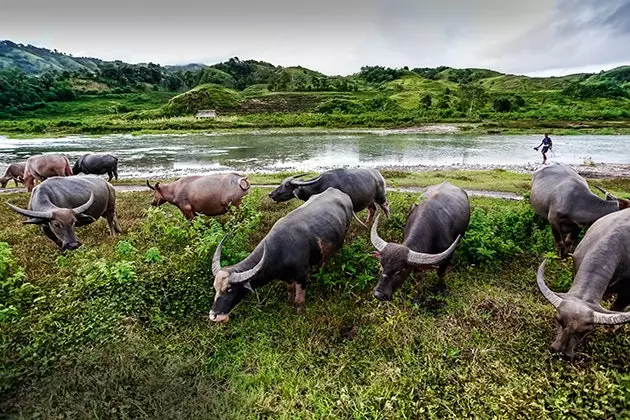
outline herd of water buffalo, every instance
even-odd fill
[[[234,307],[251,291],[276,279],[287,282],[289,301],[300,307],[304,302],[310,269],[322,264],[341,248],[352,218],[361,210],[368,209],[367,224],[372,222],[370,238],[383,270],[373,295],[380,300],[391,300],[394,293],[411,274],[421,283],[423,270],[437,268],[440,291],[445,289],[444,276],[459,242],[468,228],[470,217],[469,197],[464,190],[447,182],[428,187],[410,211],[401,244],[386,241],[379,236],[377,206],[389,217],[385,178],[375,169],[336,169],[324,172],[311,180],[303,180],[301,175],[287,178],[268,196],[277,203],[296,198],[306,202],[277,221],[248,257],[233,266],[220,267],[222,239],[216,249],[212,263],[215,293],[210,319],[217,322],[226,321]],[[586,181],[571,168],[560,164],[553,164],[534,171],[531,185],[530,202],[535,212],[550,222],[556,248],[561,258],[574,258],[574,280],[568,293],[553,293],[544,282],[545,261],[538,268],[537,283],[543,295],[556,309],[556,319],[560,328],[551,349],[572,359],[576,343],[597,324],[621,324],[630,322],[630,312],[623,312],[630,302],[630,201],[616,197],[603,190],[604,200],[592,193]],[[7,203],[14,211],[29,218],[24,222],[39,225],[42,232],[63,252],[80,247],[74,227],[90,224],[101,217],[106,218],[111,235],[122,231],[116,217],[114,188],[97,174],[118,179],[117,158],[110,154],[88,154],[79,158],[72,169],[67,158],[61,155],[48,154],[30,157],[24,164],[10,165],[0,183],[4,188],[8,181],[23,182],[31,195],[27,210]],[[212,216],[226,213],[230,205],[238,206],[251,187],[247,177],[234,173],[203,176],[186,176],[169,183],[146,184],[154,193],[153,206],[168,202],[176,205],[189,220],[200,214]],[[605,294],[616,294],[616,299],[609,311],[600,305]],[[579,244],[575,246],[584,227],[588,229]]]

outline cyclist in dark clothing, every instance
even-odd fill
[[[543,162],[541,163],[545,164],[547,159],[546,153],[550,150],[552,150],[552,141],[548,134],[545,134],[540,145],[536,147],[533,148],[538,151],[541,146],[543,146],[541,152],[543,156]]]

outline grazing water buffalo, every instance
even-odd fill
[[[593,193],[584,179],[572,168],[557,163],[537,170],[533,175],[531,188],[530,201],[535,213],[546,219],[550,222],[556,248],[560,256],[564,259],[570,253],[582,229],[591,224],[603,216],[630,206],[629,200],[615,198],[606,193],[608,199],[602,199]]]
[[[342,246],[353,212],[350,197],[337,189],[330,188],[319,194],[315,194],[302,205],[277,221],[266,236],[246,259],[232,266],[221,268],[220,261],[222,240],[218,246],[214,255],[212,269],[214,276],[215,299],[209,316],[212,321],[226,321],[233,308],[243,299],[247,292],[277,279],[287,282],[289,291],[289,300],[298,305],[304,304],[309,268],[322,264]]]
[[[5,188],[9,180],[13,180],[17,188],[19,182],[24,183],[24,172],[26,164],[24,163],[19,163],[15,164],[10,164],[5,172],[4,176],[0,180],[0,187]]]
[[[79,173],[99,175],[107,174],[109,178],[108,181],[111,181],[114,177],[118,181],[118,173],[117,168],[118,162],[118,158],[111,154],[85,154],[77,160],[72,169],[73,175],[78,175]]]
[[[386,187],[385,180],[377,169],[334,169],[323,173],[311,180],[303,181],[296,179],[304,175],[286,178],[274,191],[268,194],[271,199],[277,202],[288,201],[294,197],[306,201],[314,194],[318,194],[331,187],[338,189],[350,196],[355,213],[368,207],[368,223],[372,218],[376,210],[376,202],[388,216],[389,210],[386,194]]]
[[[33,156],[27,159],[24,172],[24,183],[28,192],[33,191],[35,180],[42,181],[48,178],[56,176],[71,176],[72,173],[68,159],[65,156],[56,154],[46,154]]]
[[[23,223],[40,225],[41,231],[56,244],[61,251],[76,249],[81,245],[76,238],[75,227],[86,225],[95,221],[100,217],[105,218],[108,222],[110,234],[121,231],[115,212],[115,189],[103,179],[96,177],[85,177],[52,177],[43,182],[34,189],[29,202],[28,209],[23,209],[7,203],[14,211],[30,218]]]
[[[153,187],[147,179],[146,184],[154,193],[153,206],[159,206],[167,202],[176,205],[189,221],[199,214],[210,216],[220,215],[226,213],[230,204],[240,206],[242,199],[248,192],[250,184],[247,178],[235,173],[229,174],[219,174],[204,176],[188,176],[179,178],[173,182],[168,184],[156,183]]]
[[[630,303],[630,208],[603,217],[592,224],[573,254],[574,264],[574,279],[569,292],[556,294],[547,287],[544,281],[545,260],[539,267],[537,277],[537,284],[544,296],[557,310],[556,318],[559,328],[556,339],[551,345],[552,351],[561,353],[573,359],[575,347],[587,332],[591,331],[596,324],[621,324],[630,322],[630,313],[622,312]],[[616,294],[616,298],[610,310],[603,309],[600,303],[605,294]]]
[[[414,204],[407,221],[402,244],[389,243],[380,238],[377,233],[378,215],[371,229],[371,242],[377,251],[375,255],[379,258],[383,271],[380,280],[374,290],[375,297],[381,301],[391,300],[393,294],[410,274],[412,270],[423,270],[438,265],[439,289],[445,290],[444,276],[455,248],[468,227],[470,216],[468,197],[465,191],[447,182],[438,185],[429,187],[421,197],[421,204]]]

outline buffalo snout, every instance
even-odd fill
[[[79,248],[82,244],[78,241],[74,242],[63,244],[62,251],[71,250],[75,250]]]
[[[378,288],[375,288],[374,291],[374,296],[380,301],[391,301],[392,299],[392,295],[388,295]]]
[[[217,313],[212,310],[211,311],[209,317],[210,320],[214,322],[227,322],[229,319],[229,314],[225,314]]]

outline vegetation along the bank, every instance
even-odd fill
[[[286,304],[286,287],[278,281],[247,297],[227,324],[210,324],[206,318],[213,300],[211,265],[213,251],[225,232],[232,232],[223,249],[223,265],[235,263],[248,254],[276,220],[301,204],[296,200],[274,205],[264,189],[253,189],[238,209],[218,218],[197,218],[188,223],[175,207],[148,208],[152,193],[118,193],[118,217],[125,233],[108,237],[102,221],[77,230],[85,246],[62,256],[34,226],[22,226],[22,219],[2,204],[0,213],[0,412],[12,417],[235,418],[462,418],[466,417],[589,418],[627,418],[630,383],[627,327],[596,329],[580,347],[576,360],[570,363],[555,358],[546,350],[554,335],[553,310],[536,289],[535,271],[543,256],[552,259],[547,272],[549,286],[558,292],[569,289],[572,263],[555,259],[549,224],[535,217],[527,201],[519,202],[473,198],[470,228],[457,250],[454,268],[447,276],[449,293],[445,296],[431,293],[436,274],[429,270],[425,287],[418,296],[412,281],[408,281],[390,303],[382,303],[371,296],[379,271],[367,231],[354,220],[342,250],[313,275],[304,314]],[[392,216],[380,221],[379,234],[387,240],[400,241],[406,217],[418,194],[388,193]],[[9,194],[1,200],[26,207],[27,194]],[[627,185],[618,184],[619,193],[628,195]]]
[[[623,67],[596,74],[579,74],[561,77],[537,78],[505,74],[485,69],[421,68],[389,68],[365,65],[358,73],[347,76],[329,76],[301,67],[282,67],[259,61],[234,58],[214,65],[162,66],[150,63],[137,65],[74,57],[45,49],[2,41],[0,45],[0,133],[16,135],[180,131],[211,130],[231,128],[310,127],[407,127],[437,122],[462,123],[461,130],[491,133],[550,129],[576,132],[597,130],[606,133],[628,132],[630,128],[630,67]],[[201,109],[215,109],[219,115],[215,118],[195,119],[195,114]]]

